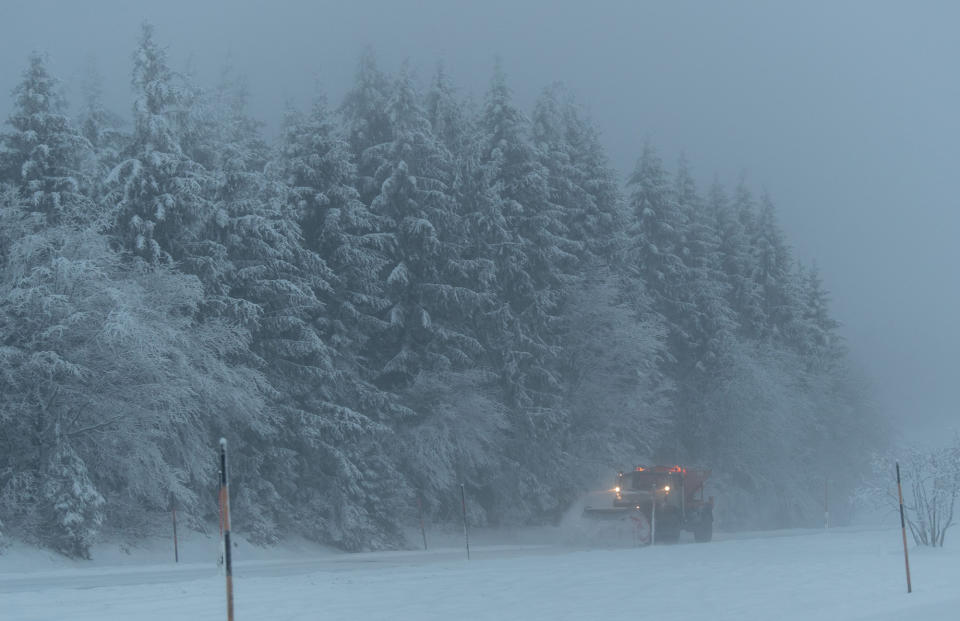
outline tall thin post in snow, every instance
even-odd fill
[[[176,504],[175,499],[173,495],[171,495],[171,502],[170,502],[172,517],[173,537],[173,541],[175,557],[175,563],[179,563],[178,548],[177,523],[176,514]]]
[[[469,536],[465,501],[465,495],[464,484],[460,484],[461,492],[462,510],[464,530],[465,536],[466,552],[466,556],[467,560],[470,560]]]
[[[425,532],[422,503],[422,502],[420,497],[418,493],[417,498],[418,515],[420,527],[423,540],[423,545],[425,552],[427,549],[427,540]]]
[[[218,574],[223,568],[224,562],[225,550],[223,543],[224,519],[223,495],[218,493],[218,501],[219,529],[218,552],[217,560]],[[222,476],[222,470],[218,468],[218,479],[217,484],[220,485]]]
[[[908,594],[912,592],[907,541],[905,529],[905,522],[903,500],[900,473],[899,463],[896,461],[896,472],[901,522],[902,535],[905,559],[907,587]]]
[[[228,484],[227,467],[227,442],[225,438],[220,438],[220,488],[219,499],[222,512],[224,557],[226,579],[227,621],[234,621],[233,589],[230,535],[230,518]]]
[[[650,541],[649,545],[655,545],[656,517],[656,486],[654,485],[652,490],[651,497],[651,518],[650,537]]]
[[[825,530],[828,529],[829,521],[828,489],[828,479],[825,475],[824,482],[824,526]]]

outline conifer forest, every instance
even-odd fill
[[[355,64],[354,84],[342,101],[328,101],[320,90],[303,110],[289,105],[282,120],[251,118],[243,76],[226,69],[217,84],[203,85],[172,67],[162,33],[144,24],[129,67],[130,110],[107,109],[96,74],[87,75],[81,99],[68,102],[44,54],[22,58],[22,74],[0,137],[0,536],[18,538],[82,559],[101,536],[135,541],[166,529],[173,504],[185,528],[216,532],[217,439],[231,442],[233,528],[263,546],[293,534],[346,550],[403,548],[420,506],[430,524],[458,524],[463,483],[472,524],[502,528],[556,523],[582,493],[611,484],[613,472],[646,462],[711,468],[719,529],[822,525],[825,472],[836,496],[831,518],[842,523],[851,509],[843,503],[868,471],[871,453],[887,441],[862,375],[849,358],[818,269],[796,260],[772,197],[743,177],[697,184],[695,157],[665,162],[651,141],[636,143],[636,165],[625,179],[615,172],[588,109],[560,84],[546,84],[532,109],[522,109],[512,95],[509,63],[491,62],[487,91],[469,98],[440,64],[434,71],[374,57],[324,59]]]

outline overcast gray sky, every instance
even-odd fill
[[[376,2],[351,1],[131,0],[0,0],[0,94],[12,90],[31,50],[49,51],[55,71],[73,92],[85,58],[93,54],[107,81],[108,102],[125,114],[129,107],[130,58],[141,20],[152,20],[178,68],[191,59],[199,77],[213,79],[229,52],[251,83],[253,113],[273,127],[285,101],[307,102],[317,80],[335,103],[348,88],[360,49],[371,44],[385,69],[394,70],[408,56],[425,80],[441,58],[465,93],[482,94],[498,54],[520,103],[528,108],[541,88],[556,80],[564,80],[590,109],[602,129],[612,161],[624,173],[632,166],[645,136],[650,136],[669,162],[685,150],[703,184],[717,174],[732,184],[744,169],[752,186],[769,190],[779,207],[781,219],[799,258],[818,261],[855,358],[875,383],[880,404],[916,439],[943,437],[939,429],[960,426],[954,391],[960,377],[956,357],[960,347],[960,282],[954,269],[960,264],[957,170],[960,159],[959,3],[952,2],[701,2],[448,0]],[[0,97],[0,116],[7,117],[11,100]]]

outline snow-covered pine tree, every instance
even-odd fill
[[[369,224],[353,189],[346,185],[352,174],[348,151],[334,135],[321,105],[306,119],[291,113],[284,128],[285,140],[264,171],[260,170],[267,155],[252,122],[247,119],[242,102],[234,98],[226,113],[212,125],[215,144],[216,218],[209,224],[207,243],[217,242],[224,248],[227,271],[217,278],[224,288],[224,299],[243,311],[242,319],[253,335],[249,351],[261,364],[271,389],[270,407],[282,432],[265,440],[252,429],[238,429],[237,444],[247,455],[247,469],[235,473],[243,491],[236,508],[248,511],[255,539],[274,542],[282,532],[292,531],[348,549],[390,546],[399,538],[392,522],[377,512],[377,506],[388,503],[403,485],[392,478],[393,466],[385,467],[387,473],[372,477],[368,469],[384,460],[382,443],[390,430],[375,419],[404,416],[403,409],[357,377],[354,341],[363,337],[357,318],[344,329],[341,310],[348,295],[364,295],[343,289],[344,282],[355,286],[357,274],[335,276],[318,250],[358,272],[364,268],[350,263],[372,258],[361,254],[373,247],[374,239],[356,243],[356,237],[376,234],[363,228]],[[334,230],[339,223],[349,231]],[[354,241],[357,248],[343,248]]]
[[[481,296],[469,283],[470,266],[461,261],[455,241],[460,228],[451,190],[454,165],[451,154],[434,137],[406,65],[396,80],[389,107],[392,132],[391,142],[376,148],[377,155],[384,163],[377,172],[377,185],[381,188],[370,209],[383,219],[394,238],[384,273],[386,294],[392,305],[384,313],[385,327],[369,341],[365,353],[377,383],[384,388],[397,389],[409,387],[421,371],[453,369],[469,366],[481,350],[479,342],[462,330],[463,322],[481,302]]]
[[[814,264],[806,268],[801,267],[796,275],[799,281],[799,299],[801,311],[801,336],[799,340],[799,352],[812,362],[816,361],[821,364],[827,359],[841,356],[840,338],[837,332],[841,324],[830,315],[830,296],[824,285],[818,266]]]
[[[50,224],[87,217],[92,205],[83,191],[88,184],[82,177],[82,161],[90,146],[66,116],[66,103],[60,93],[58,82],[48,71],[47,62],[41,54],[32,54],[21,81],[14,90],[14,108],[7,122],[11,130],[0,137],[5,148],[0,154],[0,178],[16,186],[22,209],[39,217],[43,223]]]
[[[470,118],[466,112],[464,105],[457,96],[457,90],[446,72],[442,63],[439,63],[430,86],[426,93],[424,108],[432,129],[433,134],[446,148],[455,157],[461,156],[465,152],[470,135],[472,131]]]
[[[561,211],[550,199],[549,173],[530,140],[530,123],[514,103],[502,69],[497,65],[477,121],[476,147],[484,185],[477,186],[476,222],[490,241],[484,255],[495,264],[495,290],[499,304],[487,317],[487,323],[480,333],[491,357],[492,365],[500,375],[510,419],[509,441],[504,445],[505,464],[515,463],[496,484],[503,486],[500,498],[524,498],[526,502],[496,507],[505,521],[523,520],[532,513],[556,511],[564,482],[557,479],[560,438],[568,423],[561,399],[564,393],[559,344],[564,328],[560,309],[570,282],[568,271],[576,265],[575,245],[566,240]]]
[[[721,249],[724,259],[725,272],[731,284],[732,306],[737,316],[742,333],[748,338],[758,338],[766,334],[769,319],[764,312],[763,292],[758,281],[759,268],[754,243],[757,233],[757,213],[756,202],[746,182],[745,173],[740,176],[732,199],[725,209],[718,209],[718,214],[722,220],[720,228],[721,238]]]
[[[548,172],[551,203],[559,210],[562,238],[557,240],[565,249],[578,257],[578,263],[594,261],[598,255],[612,252],[611,244],[619,216],[618,209],[619,195],[612,171],[599,145],[595,131],[583,116],[572,95],[559,84],[554,84],[543,91],[535,106],[532,119],[532,139]]]
[[[346,134],[357,168],[357,188],[364,203],[369,205],[380,189],[376,182],[376,175],[383,162],[380,158],[384,150],[370,151],[371,148],[386,144],[392,140],[392,125],[389,113],[388,102],[391,96],[391,86],[389,78],[377,67],[376,58],[371,48],[366,48],[360,58],[353,87],[347,94],[339,110],[346,124]]]
[[[707,208],[698,192],[686,158],[681,156],[674,180],[674,198],[681,213],[680,238],[680,253],[684,267],[684,277],[678,289],[679,303],[671,320],[676,325],[680,336],[674,343],[673,356],[676,361],[674,380],[677,388],[675,396],[676,416],[671,458],[681,459],[700,456],[703,449],[693,439],[707,436],[698,432],[704,417],[702,400],[722,379],[723,368],[727,361],[737,325],[727,299],[727,287],[722,270],[719,238]]]
[[[698,193],[686,157],[681,157],[675,180],[675,198],[683,215],[682,242],[682,254],[686,275],[683,285],[685,331],[688,337],[685,348],[688,357],[686,361],[687,371],[695,371],[709,375],[721,364],[725,343],[735,334],[736,324],[734,314],[728,303],[728,287],[723,274],[720,247],[720,238],[707,205]]]
[[[552,342],[558,328],[558,310],[563,280],[561,262],[572,263],[576,257],[550,242],[557,240],[555,218],[558,214],[549,200],[548,171],[540,162],[537,152],[529,141],[529,124],[521,111],[515,106],[504,74],[498,63],[480,115],[477,138],[480,145],[480,162],[488,169],[487,180],[496,188],[501,199],[498,210],[506,229],[516,236],[511,240],[503,240],[500,247],[490,248],[496,252],[498,295],[506,303],[500,320],[502,331],[509,335],[504,341],[499,367],[503,369],[509,403],[513,406],[543,412],[543,408],[556,403],[561,390],[561,382],[549,363],[555,352]]]
[[[633,219],[628,231],[633,247],[628,249],[630,264],[646,283],[654,302],[654,308],[674,324],[682,309],[681,288],[687,276],[683,259],[684,245],[684,216],[677,202],[669,175],[654,147],[648,141],[627,183],[631,190],[629,205]]]
[[[708,197],[708,208],[720,241],[719,249],[723,274],[726,283],[730,306],[734,313],[734,317],[739,327],[739,333],[750,338],[755,337],[762,333],[764,321],[762,310],[762,299],[754,279],[757,269],[751,249],[749,235],[742,222],[737,204],[732,203],[720,182],[716,179],[711,187]],[[744,202],[745,195],[741,192],[740,204]]]
[[[119,162],[121,154],[126,145],[127,137],[122,130],[122,119],[116,114],[106,108],[103,102],[102,89],[102,77],[91,57],[81,84],[82,100],[78,123],[81,133],[90,145],[91,152],[86,165],[87,174],[90,179],[90,187],[87,192],[97,204],[97,221],[100,226],[107,226],[108,212],[103,204],[105,191],[104,182],[110,171]]]
[[[566,218],[570,237],[576,240],[585,240],[587,250],[604,263],[609,263],[616,252],[617,235],[623,228],[622,200],[617,175],[610,163],[600,139],[599,131],[583,109],[569,96],[563,108],[563,116],[566,132],[566,142],[570,147],[571,161],[577,173],[578,182],[591,198],[584,207],[572,210]]]
[[[189,246],[189,254],[182,259],[179,268],[196,275],[203,281],[206,297],[203,314],[227,317],[249,328],[254,323],[258,310],[255,304],[231,293],[235,284],[236,268],[232,261],[231,251],[245,247],[246,241],[238,233],[237,223],[261,211],[267,186],[264,169],[269,156],[269,147],[261,136],[261,124],[251,118],[247,111],[247,91],[244,77],[235,74],[229,63],[222,71],[218,85],[211,92],[195,93],[193,104],[187,107],[187,119],[182,124],[190,128],[191,138],[189,142],[190,159],[201,165],[206,175],[206,182],[202,188],[202,197],[206,204],[206,212],[196,236]]]
[[[356,175],[348,145],[338,134],[322,96],[318,96],[307,116],[291,110],[285,118],[282,141],[269,172],[287,185],[295,203],[305,245],[323,258],[335,274],[334,293],[329,306],[330,326],[329,335],[338,350],[355,352],[364,344],[368,334],[382,327],[378,315],[390,304],[384,296],[383,283],[379,277],[387,262],[386,254],[392,239],[388,233],[382,233],[383,223],[359,199],[359,194],[352,184]]]
[[[116,232],[127,249],[151,262],[179,261],[191,255],[190,245],[198,239],[210,214],[210,205],[203,192],[210,181],[207,171],[183,151],[180,132],[187,116],[184,106],[189,94],[167,63],[166,52],[154,39],[154,27],[144,22],[137,50],[134,54],[133,86],[136,96],[133,112],[134,130],[131,143],[123,153],[123,159],[109,174],[110,199],[116,206]]]
[[[792,254],[777,221],[774,204],[768,193],[764,192],[761,198],[759,213],[757,213],[755,235],[752,243],[757,269],[755,279],[762,296],[762,309],[767,322],[766,336],[784,341],[786,343],[796,343],[797,321],[800,313],[799,288],[794,269]]]

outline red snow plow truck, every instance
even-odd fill
[[[647,523],[649,530],[649,541],[656,543],[674,543],[678,541],[682,530],[693,532],[695,542],[708,542],[712,539],[714,497],[704,497],[704,483],[709,478],[710,470],[695,470],[677,466],[638,466],[633,470],[618,473],[615,485],[610,491],[613,506],[597,507],[588,506],[583,510],[586,518],[621,520],[631,519],[635,524]]]

